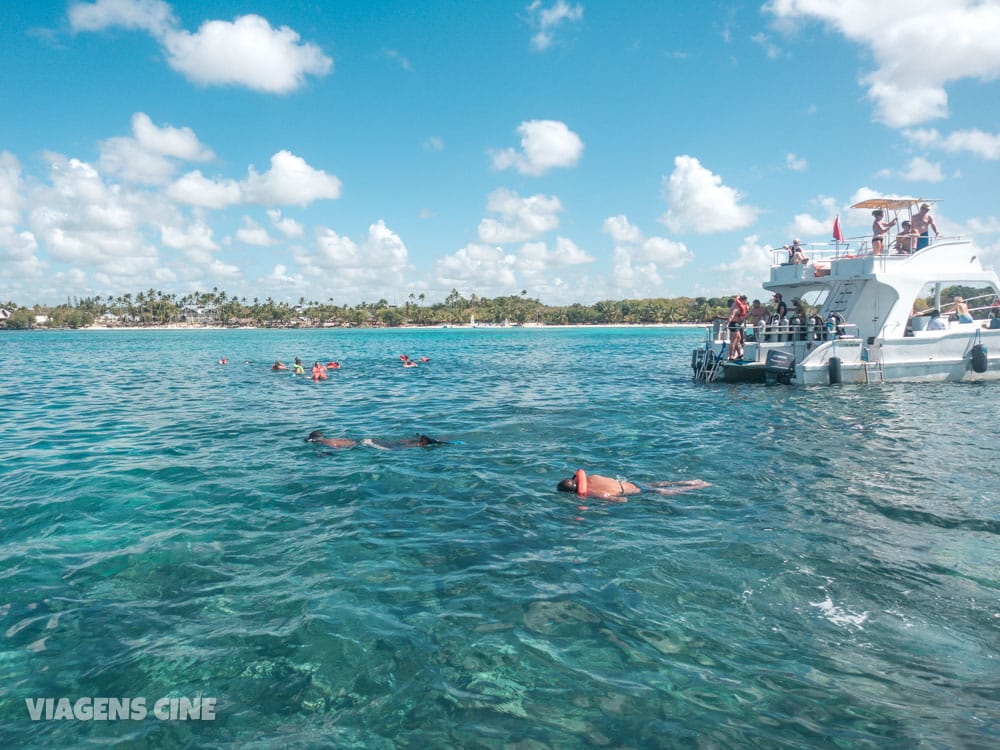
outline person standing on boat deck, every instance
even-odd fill
[[[935,233],[935,237],[939,237],[940,234],[932,216],[930,214],[930,205],[925,203],[920,206],[920,210],[911,217],[911,229],[917,236],[917,242],[916,249],[919,250],[928,246],[929,242],[929,229],[933,229]]]
[[[754,337],[756,341],[764,340],[762,335],[764,324],[769,316],[769,312],[759,299],[754,299],[752,306],[749,310],[748,315],[748,322],[749,326],[753,331]]]
[[[779,318],[787,318],[788,310],[787,305],[783,300],[781,293],[775,292],[773,299],[776,305],[775,313]]]
[[[911,254],[915,251],[917,235],[912,229],[910,221],[903,221],[900,226],[900,230],[895,241],[895,252],[898,254]]]
[[[743,359],[743,327],[748,311],[747,299],[746,294],[732,299],[730,306],[730,313],[727,321],[730,338],[729,349],[729,360]]]
[[[894,218],[891,222],[883,222],[884,212],[882,209],[877,209],[872,212],[874,219],[872,229],[873,233],[872,242],[873,254],[878,255],[883,254],[885,247],[885,240],[884,236],[892,226],[896,225],[898,219]]]
[[[800,298],[793,298],[793,310],[789,322],[793,340],[804,340],[806,324],[808,316]]]
[[[759,299],[754,299],[752,305],[748,313],[748,317],[750,324],[755,326],[762,321],[766,320],[769,315],[768,309],[763,305]]]
[[[772,298],[776,306],[774,312],[768,320],[765,337],[766,341],[774,340],[779,341],[781,340],[783,326],[787,326],[787,317],[788,313],[787,304],[783,301],[781,293],[776,292]]]

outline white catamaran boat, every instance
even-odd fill
[[[729,358],[729,333],[725,321],[717,320],[708,331],[705,344],[691,353],[694,378],[701,381],[783,383],[801,385],[903,381],[957,381],[1000,380],[1000,280],[995,271],[981,267],[978,250],[969,239],[941,236],[912,243],[920,248],[906,251],[909,240],[873,248],[870,238],[839,240],[834,248],[809,247],[807,263],[774,262],[764,288],[788,301],[801,300],[800,313],[789,312],[785,319],[772,315],[768,320],[744,329],[743,356],[734,360]],[[875,198],[855,204],[852,208],[879,208],[905,216],[927,201],[913,198]],[[956,301],[968,306],[970,315],[960,315]],[[786,251],[780,248],[775,253],[787,258]]]

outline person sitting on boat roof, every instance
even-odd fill
[[[939,237],[940,234],[932,216],[930,214],[930,205],[924,202],[920,207],[919,211],[911,217],[911,230],[918,236],[916,249],[919,250],[928,246],[929,242],[929,228],[933,229],[935,233],[935,237]]]
[[[580,498],[604,499],[619,502],[627,502],[626,498],[644,493],[655,493],[663,495],[671,495],[712,486],[707,482],[700,480],[692,480],[672,482],[668,481],[660,481],[647,484],[624,480],[620,480],[595,474],[588,475],[584,470],[578,469],[573,476],[560,481],[557,486],[557,491],[574,493]]]
[[[883,209],[879,208],[872,212],[874,219],[872,229],[873,232],[872,243],[873,254],[878,255],[883,254],[885,247],[885,240],[884,236],[888,231],[890,227],[894,226],[897,222],[896,218],[889,222],[883,222],[884,214]]]
[[[894,247],[897,254],[911,254],[916,250],[917,235],[912,229],[911,222],[905,220],[900,224],[900,229],[895,241]]]
[[[799,238],[794,238],[792,245],[785,245],[784,248],[789,252],[789,264],[806,264],[808,260],[801,246],[801,242]]]

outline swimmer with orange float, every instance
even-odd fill
[[[583,469],[578,469],[572,477],[560,481],[557,487],[558,491],[575,493],[578,497],[611,500],[617,502],[627,502],[627,497],[648,493],[656,493],[662,495],[671,495],[712,486],[703,480],[690,480],[674,482],[664,481],[647,484],[615,479],[595,474],[588,475]]]
[[[311,374],[313,382],[317,382],[320,380],[324,380],[328,378],[326,367],[317,361],[313,365]]]

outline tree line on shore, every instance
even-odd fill
[[[94,325],[127,326],[206,325],[232,327],[377,327],[466,325],[474,318],[479,325],[567,325],[705,323],[728,314],[728,298],[689,297],[599,301],[591,305],[550,306],[528,297],[525,289],[519,294],[485,299],[473,294],[467,299],[454,289],[443,301],[427,303],[424,294],[410,294],[403,305],[391,305],[384,299],[351,305],[300,298],[297,304],[267,299],[236,297],[214,288],[211,292],[194,292],[182,296],[153,289],[119,296],[75,298],[55,306],[21,306],[10,300],[2,305],[6,317],[0,324],[9,329],[49,328],[82,328]]]

